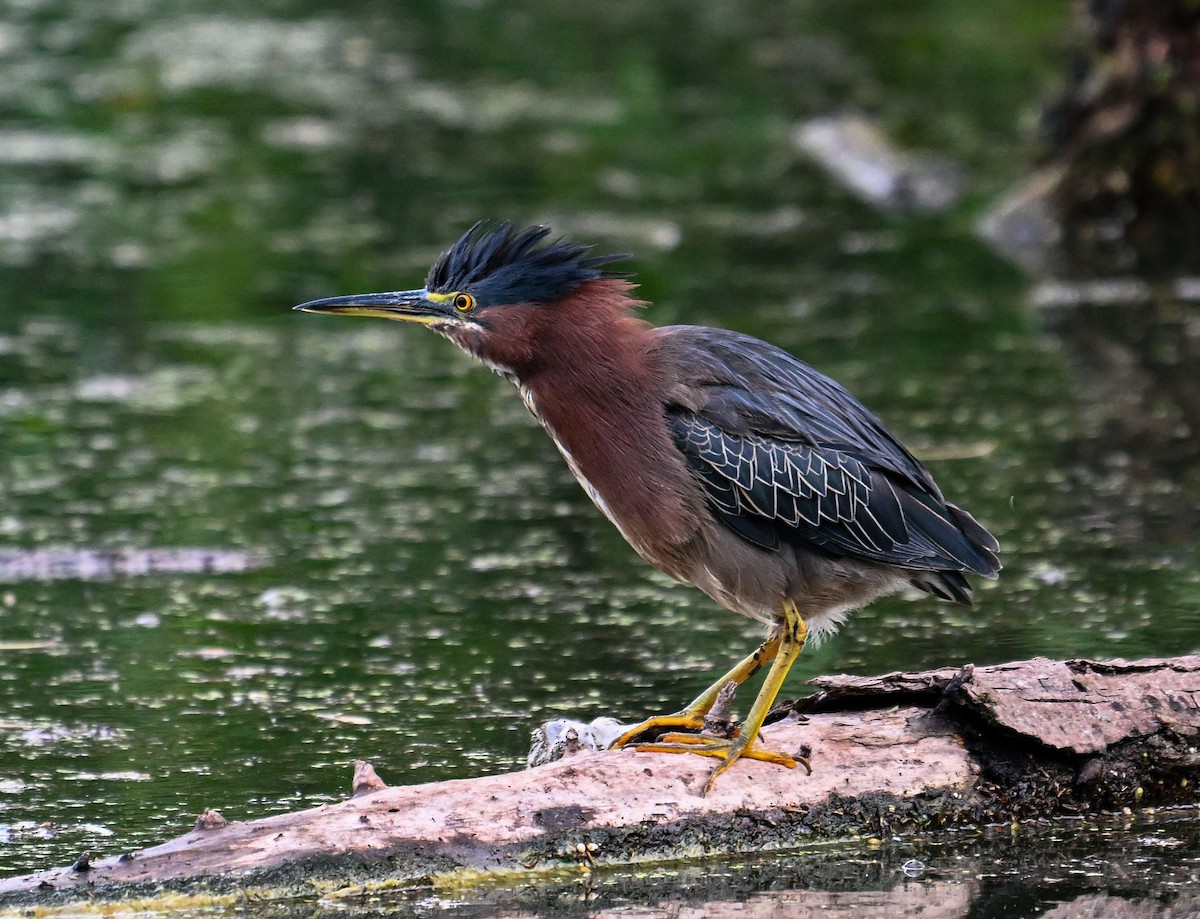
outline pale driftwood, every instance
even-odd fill
[[[1200,731],[1200,655],[1163,660],[1113,662],[1036,660],[1004,665],[868,678],[828,677],[813,681],[821,690],[763,731],[766,745],[785,750],[812,749],[813,774],[758,762],[738,762],[704,799],[698,796],[711,762],[698,757],[618,751],[582,752],[536,770],[405,787],[386,787],[366,764],[356,766],[356,796],[344,802],[248,822],[227,821],[210,811],[191,833],[137,853],[0,881],[0,894],[248,873],[304,860],[384,859],[391,877],[426,878],[459,868],[492,871],[722,851],[744,851],[789,844],[814,834],[872,833],[1087,810],[1196,801],[1196,738]]]

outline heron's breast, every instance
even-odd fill
[[[518,389],[525,406],[547,433],[566,462],[573,475],[599,510],[604,514],[631,544],[636,544],[630,533],[626,532],[621,521],[609,506],[600,490],[588,477],[571,451],[558,434],[552,424],[548,423],[539,411],[536,399],[532,390],[523,384],[518,384]]]
[[[538,393],[525,384],[517,384],[524,403],[552,439],[576,479],[594,503],[644,559],[672,577],[688,580],[680,555],[692,541],[701,518],[679,489],[679,483],[670,481],[666,466],[678,461],[669,445],[662,456],[655,455],[652,437],[618,438],[582,404],[572,405],[559,394]]]

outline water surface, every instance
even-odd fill
[[[785,692],[802,693],[805,674],[994,663],[1028,656],[1172,656],[1200,648],[1200,551],[1186,535],[1197,508],[1184,475],[1114,458],[1096,391],[1028,304],[1026,279],[973,238],[977,209],[1023,173],[1029,115],[1058,72],[1066,7],[1042,4],[874,5],[614,3],[568,10],[537,4],[337,4],[286,0],[249,13],[242,4],[42,0],[13,5],[0,29],[0,438],[0,550],[24,552],[222,552],[247,564],[10,576],[0,593],[0,869],[12,873],[140,847],[185,830],[206,806],[239,820],[344,797],[355,758],[370,759],[393,785],[513,769],[523,760],[531,727],[557,715],[634,717],[677,707],[759,638],[755,627],[646,568],[589,503],[508,385],[417,328],[288,313],[291,303],[328,294],[418,286],[430,259],[480,215],[544,222],[608,251],[632,251],[651,321],[723,324],[773,340],[846,383],[929,462],[946,493],[984,520],[1005,546],[1003,579],[980,587],[978,609],[893,597],[855,616],[836,639],[806,652]],[[942,217],[885,216],[850,198],[797,153],[791,137],[800,120],[842,106],[865,110],[896,138],[951,155],[969,175],[967,200]]]

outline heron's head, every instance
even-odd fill
[[[575,322],[587,317],[590,299],[597,308],[611,303],[615,294],[623,297],[630,288],[625,274],[608,271],[605,267],[627,257],[622,255],[589,256],[591,247],[560,239],[546,243],[551,229],[541,225],[517,230],[509,221],[492,226],[480,220],[434,262],[421,289],[331,297],[299,304],[296,310],[347,315],[369,316],[420,323],[447,337],[485,363],[504,373],[516,373],[527,359],[538,356],[537,330],[551,314],[556,322]],[[569,311],[554,309],[569,301]]]

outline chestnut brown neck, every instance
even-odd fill
[[[668,572],[675,566],[660,554],[664,547],[680,545],[693,537],[699,515],[692,496],[684,486],[691,478],[673,444],[665,421],[662,394],[670,388],[647,324],[631,315],[630,285],[625,281],[606,279],[583,284],[572,296],[540,309],[527,359],[511,365],[529,407],[544,425],[587,490],[638,551]]]

